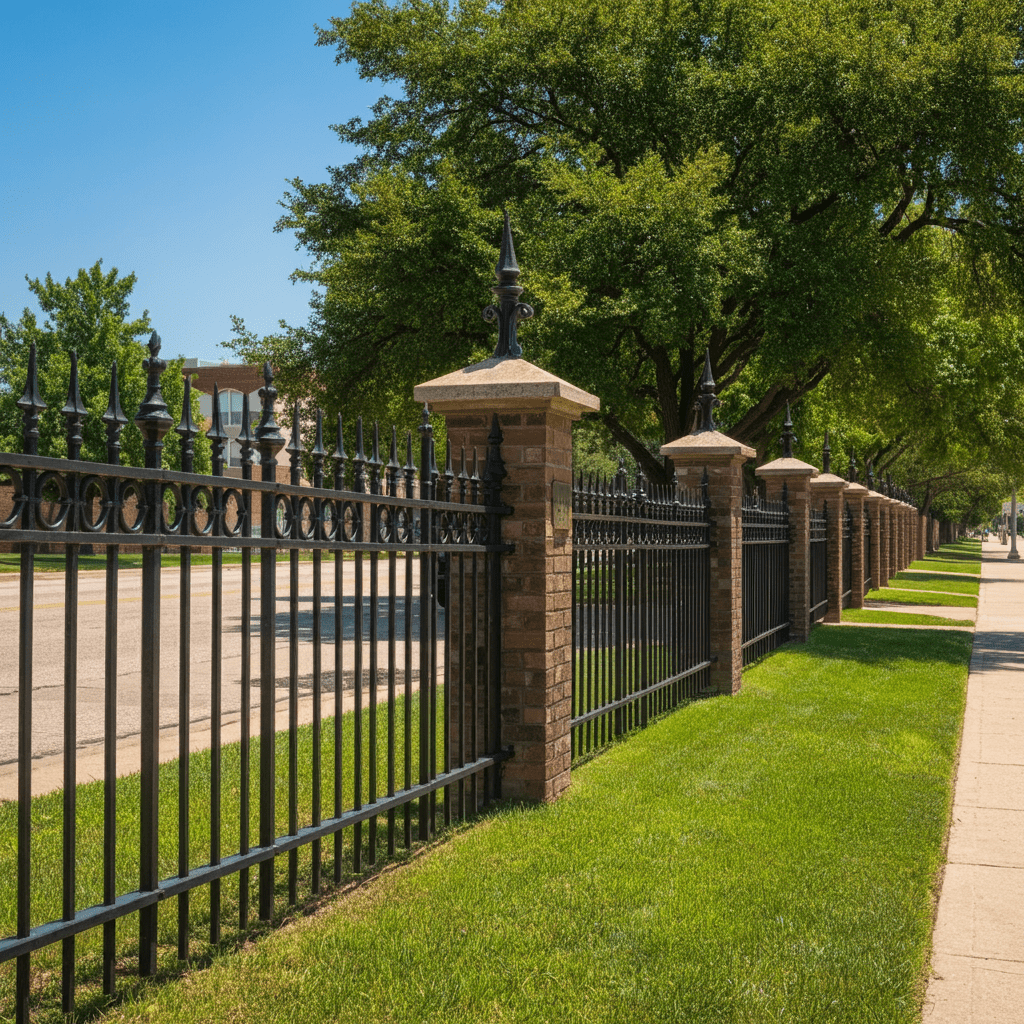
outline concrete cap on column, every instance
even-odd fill
[[[659,453],[670,458],[679,457],[694,459],[721,456],[741,458],[745,460],[755,457],[754,449],[716,430],[711,430],[683,436],[662,446]]]
[[[830,473],[819,473],[811,482],[812,488],[825,490],[830,489],[840,489],[847,487],[847,481],[837,475]]]
[[[487,405],[502,408],[547,407],[578,419],[584,412],[600,410],[600,399],[521,358],[494,357],[420,384],[413,389],[416,402],[425,402],[436,412],[450,412]]]
[[[820,474],[817,468],[801,460],[791,457],[782,457],[765,464],[755,469],[755,475],[762,478],[781,477],[793,478],[801,476],[811,478],[816,477]]]

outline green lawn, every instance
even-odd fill
[[[692,703],[573,771],[572,789],[560,802],[540,807],[502,806],[479,826],[461,831],[417,860],[324,906],[320,911],[178,981],[136,988],[103,1019],[196,1022],[595,1022],[905,1024],[919,1021],[939,867],[948,820],[971,642],[968,633],[866,629],[817,629],[805,645],[787,645],[746,672],[741,695]]]
[[[842,622],[852,622],[902,625],[931,626],[949,626],[974,627],[974,620],[949,618],[925,614],[897,612],[874,609],[857,609],[849,608],[842,611]]]
[[[898,584],[898,588],[907,590],[918,589],[964,594],[978,596],[980,588],[980,581],[947,576],[937,573],[902,571],[891,578],[889,582],[890,586]]]
[[[889,587],[878,590],[868,591],[865,595],[865,600],[884,601],[903,604],[926,605],[953,607],[965,607],[976,608],[978,599],[972,596],[959,594],[937,593],[915,590],[903,590]]]

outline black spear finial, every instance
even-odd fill
[[[345,468],[347,461],[347,454],[344,447],[342,416],[340,412],[337,417],[336,440],[336,446],[332,456],[332,460],[334,467],[334,486],[336,490],[344,489]]]
[[[858,483],[858,472],[854,449],[851,447],[850,454],[850,458],[848,468],[848,482],[853,483]]]
[[[822,471],[825,475],[830,473],[830,464],[831,452],[829,444],[829,433],[827,429],[824,434],[824,440],[822,454]]]
[[[311,452],[311,458],[313,470],[313,487],[322,488],[324,483],[324,465],[326,453],[323,443],[323,417],[322,410],[318,408],[316,413],[314,445]]]
[[[244,393],[242,399],[242,422],[239,437],[240,457],[243,479],[251,479],[254,448],[254,440],[251,428],[251,418],[248,393]]]
[[[867,466],[867,471],[866,478],[869,489],[873,491],[876,489],[875,484],[876,482],[873,467],[873,460],[868,459],[866,464]]]
[[[135,418],[135,424],[139,427],[144,439],[144,458],[146,468],[158,469],[161,465],[161,457],[164,437],[174,424],[162,395],[160,378],[167,365],[166,361],[159,357],[161,340],[157,332],[153,331],[148,344],[150,356],[142,362],[143,369],[147,374],[147,394]]]
[[[365,492],[365,468],[366,460],[363,442],[363,430],[362,417],[358,416],[356,422],[355,443],[356,449],[353,459],[353,490],[360,493]]]
[[[515,254],[508,212],[504,210],[504,224],[499,259],[494,271],[499,284],[490,288],[499,301],[497,305],[489,305],[482,311],[485,322],[492,323],[497,319],[499,331],[497,344],[493,354],[493,358],[521,358],[522,350],[517,339],[517,326],[519,322],[531,318],[535,312],[530,305],[518,301],[524,289],[517,284],[520,273]]]
[[[289,454],[290,476],[290,482],[292,486],[297,486],[300,480],[301,466],[301,458],[303,451],[301,444],[301,425],[299,403],[296,399],[293,404],[293,411],[291,437],[286,448]]]
[[[783,458],[789,459],[793,459],[793,444],[799,439],[793,430],[793,424],[791,418],[790,404],[787,401],[786,410],[786,417],[783,432],[781,436],[783,447]]]
[[[264,364],[264,387],[258,391],[262,402],[262,412],[260,421],[256,429],[256,443],[259,450],[263,476],[267,479],[274,479],[274,469],[278,463],[276,457],[285,444],[285,440],[274,417],[274,406],[279,393],[273,384],[273,374],[269,361]]]
[[[120,437],[123,426],[127,424],[128,420],[122,409],[119,398],[119,392],[117,363],[115,359],[112,364],[108,407],[102,416],[102,420],[106,426],[107,438],[107,454],[108,464],[119,465],[121,448]]]
[[[23,414],[23,441],[24,455],[38,455],[39,426],[39,414],[48,407],[39,394],[36,344],[32,342],[30,349],[25,391],[17,403]]]
[[[386,468],[386,473],[387,495],[392,496],[397,496],[397,482],[398,476],[401,466],[398,460],[397,437],[397,428],[393,424],[389,458]]]
[[[194,440],[198,431],[192,418],[191,401],[191,375],[185,377],[181,419],[178,425],[175,429],[181,438],[181,472],[192,472],[194,460]]]
[[[715,396],[715,383],[711,369],[709,349],[705,351],[705,364],[699,384],[700,392],[693,403],[697,413],[694,434],[719,430],[714,420],[714,409],[721,405],[721,400]]]
[[[68,459],[77,460],[80,456],[83,439],[82,434],[83,423],[87,410],[83,403],[80,395],[77,352],[72,350],[67,400],[61,411],[67,422],[66,433]]]
[[[215,382],[212,397],[212,423],[207,433],[207,437],[211,444],[211,457],[213,476],[222,476],[224,468],[224,452],[229,439],[223,425],[220,395],[218,386]],[[244,422],[241,428],[246,429],[246,425]]]

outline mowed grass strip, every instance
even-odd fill
[[[905,590],[888,587],[869,591],[864,595],[866,601],[881,601],[904,604],[972,608],[977,608],[978,599],[972,596],[959,594],[938,593],[918,590]]]
[[[950,618],[934,615],[888,611],[875,609],[857,609],[850,608],[842,610],[842,622],[852,622],[897,625],[974,627],[974,620]]]
[[[898,589],[919,589],[949,593],[956,593],[977,596],[980,590],[980,581],[947,576],[937,573],[913,572],[903,571],[890,578],[890,585],[898,585]]]
[[[936,882],[948,820],[971,641],[969,633],[866,629],[816,629],[807,644],[786,646],[748,671],[739,696],[694,702],[574,771],[570,793],[552,806],[504,808],[417,860],[336,901],[330,910],[262,939],[251,949],[166,986],[147,988],[108,1015],[109,1020],[304,1022],[661,1022],[707,1024],[778,1021],[907,1024],[920,1019]]]

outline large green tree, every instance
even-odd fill
[[[100,261],[59,283],[48,273],[45,280],[25,278],[44,316],[42,324],[28,306],[16,323],[0,312],[0,447],[11,452],[22,452],[22,414],[16,403],[25,389],[30,346],[36,344],[40,393],[47,406],[40,418],[39,454],[54,457],[67,456],[66,422],[60,412],[67,400],[72,351],[77,352],[80,394],[87,411],[83,432],[82,459],[106,462],[106,430],[101,418],[108,405],[112,362],[117,361],[120,402],[129,420],[122,433],[121,464],[143,466],[143,438],[132,420],[146,393],[146,375],[141,366],[149,351],[142,342],[153,332],[147,310],[133,319],[128,303],[137,278],[131,273],[122,277],[116,267],[105,272]],[[170,360],[161,378],[161,390],[176,424],[180,419],[184,394],[182,359]],[[164,440],[163,463],[168,468],[180,467],[180,437],[171,430]],[[195,470],[208,473],[210,467],[210,447],[204,435],[196,438]],[[201,423],[197,394],[193,396],[193,422]]]
[[[1017,0],[661,0],[508,0],[366,0],[319,32],[318,42],[395,91],[375,104],[372,117],[334,126],[341,141],[359,146],[359,156],[318,185],[294,180],[278,228],[293,231],[312,264],[294,276],[317,285],[309,322],[260,339],[236,324],[236,349],[246,358],[272,357],[281,368],[284,390],[334,410],[344,402],[370,412],[404,399],[412,384],[489,354],[494,337],[480,319],[497,247],[502,205],[511,209],[526,296],[539,315],[522,329],[525,356],[601,396],[603,426],[654,474],[664,471],[656,446],[686,431],[705,346],[725,398],[721,419],[732,435],[763,447],[783,405],[813,390],[850,346],[878,356],[882,338],[897,339],[906,294],[927,306],[935,236],[940,235],[969,263],[983,259],[1018,297],[1023,289],[1021,5]]]

